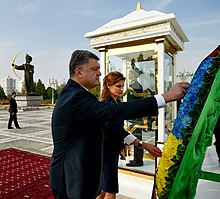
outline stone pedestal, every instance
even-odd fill
[[[43,98],[42,96],[22,95],[17,95],[16,97],[17,105],[20,106],[37,106],[41,105],[41,101]]]

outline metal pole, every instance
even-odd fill
[[[55,82],[53,77],[52,80],[49,80],[50,86],[52,90],[52,91],[51,95],[52,93],[52,98],[51,101],[52,99],[51,103],[54,104],[54,96]]]
[[[52,87],[52,104],[54,104],[54,89]]]

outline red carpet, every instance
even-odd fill
[[[47,198],[53,199],[51,190],[49,186],[49,169],[50,157],[35,154],[28,152],[10,148],[10,149],[1,150],[0,153],[0,199],[23,199],[27,198],[36,199],[49,199]]]

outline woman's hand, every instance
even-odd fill
[[[147,150],[149,153],[155,157],[161,157],[162,155],[162,151],[156,146],[152,144],[143,142],[142,145],[143,149]]]

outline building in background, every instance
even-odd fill
[[[1,85],[5,93],[5,95],[9,95],[14,91],[16,91],[16,79],[14,79],[9,76],[5,77],[5,78],[1,80]]]
[[[18,80],[18,90],[17,88],[18,92],[22,92],[22,87],[23,89],[25,82],[23,77],[19,82]]]
[[[57,89],[59,85],[57,79],[54,79],[52,76],[52,79],[49,79],[49,87],[50,87],[56,90]]]

